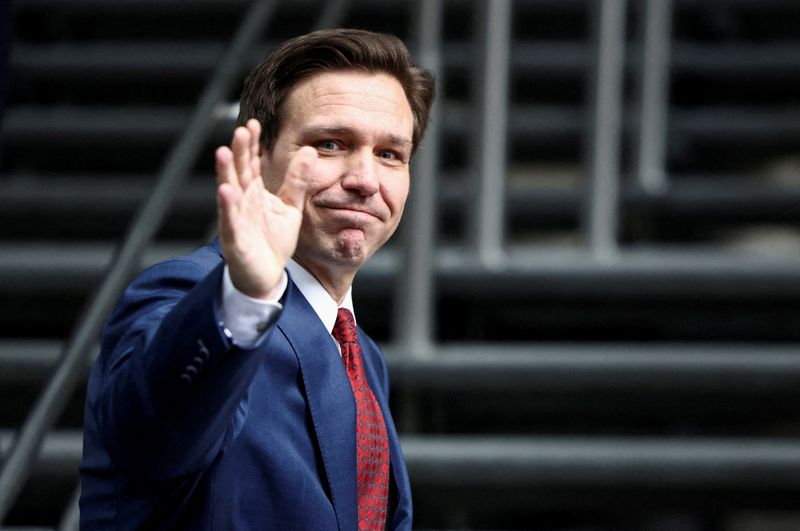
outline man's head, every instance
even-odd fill
[[[316,276],[334,297],[341,296],[358,269],[394,232],[401,218],[408,192],[410,159],[424,133],[434,92],[432,75],[411,64],[405,46],[395,37],[354,30],[327,30],[296,38],[278,47],[247,79],[240,110],[240,122],[256,117],[263,125],[261,164],[265,187],[275,194],[280,189],[292,161],[302,151],[309,153],[311,147],[317,155],[307,168],[308,185],[303,208],[303,220],[294,258]]]
[[[426,128],[435,91],[433,77],[429,72],[414,65],[403,42],[395,36],[352,29],[331,29],[318,31],[288,40],[277,47],[252,71],[246,80],[240,103],[239,124],[243,126],[249,118],[256,118],[262,125],[262,144],[267,150],[271,150],[282,126],[284,115],[284,104],[289,94],[298,83],[317,74],[327,72],[348,70],[374,74],[384,73],[396,78],[403,88],[414,117],[413,144],[415,150],[421,141]]]

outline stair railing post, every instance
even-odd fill
[[[588,246],[594,259],[603,262],[614,261],[618,252],[620,158],[623,112],[623,94],[626,0],[601,0],[593,6],[597,9],[592,20],[596,50],[595,67],[590,86],[590,103],[591,123],[588,147],[588,169],[589,179],[584,217],[584,229]]]

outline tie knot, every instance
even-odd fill
[[[347,308],[339,308],[336,321],[333,330],[332,334],[337,341],[341,345],[345,343],[355,343],[358,341],[355,322],[352,314]]]

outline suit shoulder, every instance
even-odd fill
[[[203,277],[221,263],[223,259],[219,252],[211,244],[198,249],[187,255],[175,257],[159,262],[148,267],[139,274],[132,283],[145,282],[155,278],[198,279]]]
[[[124,321],[124,327],[130,326],[132,320],[157,308],[166,308],[180,299],[211,273],[214,269],[222,263],[222,257],[211,246],[206,246],[188,255],[169,259],[150,266],[136,276],[123,292],[114,310],[108,318],[107,326]]]

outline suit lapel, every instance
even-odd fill
[[[277,325],[290,343],[298,358],[310,412],[330,490],[340,530],[357,529],[356,441],[355,437],[356,423],[355,402],[345,369],[335,345],[314,311],[290,279],[282,313]]]

